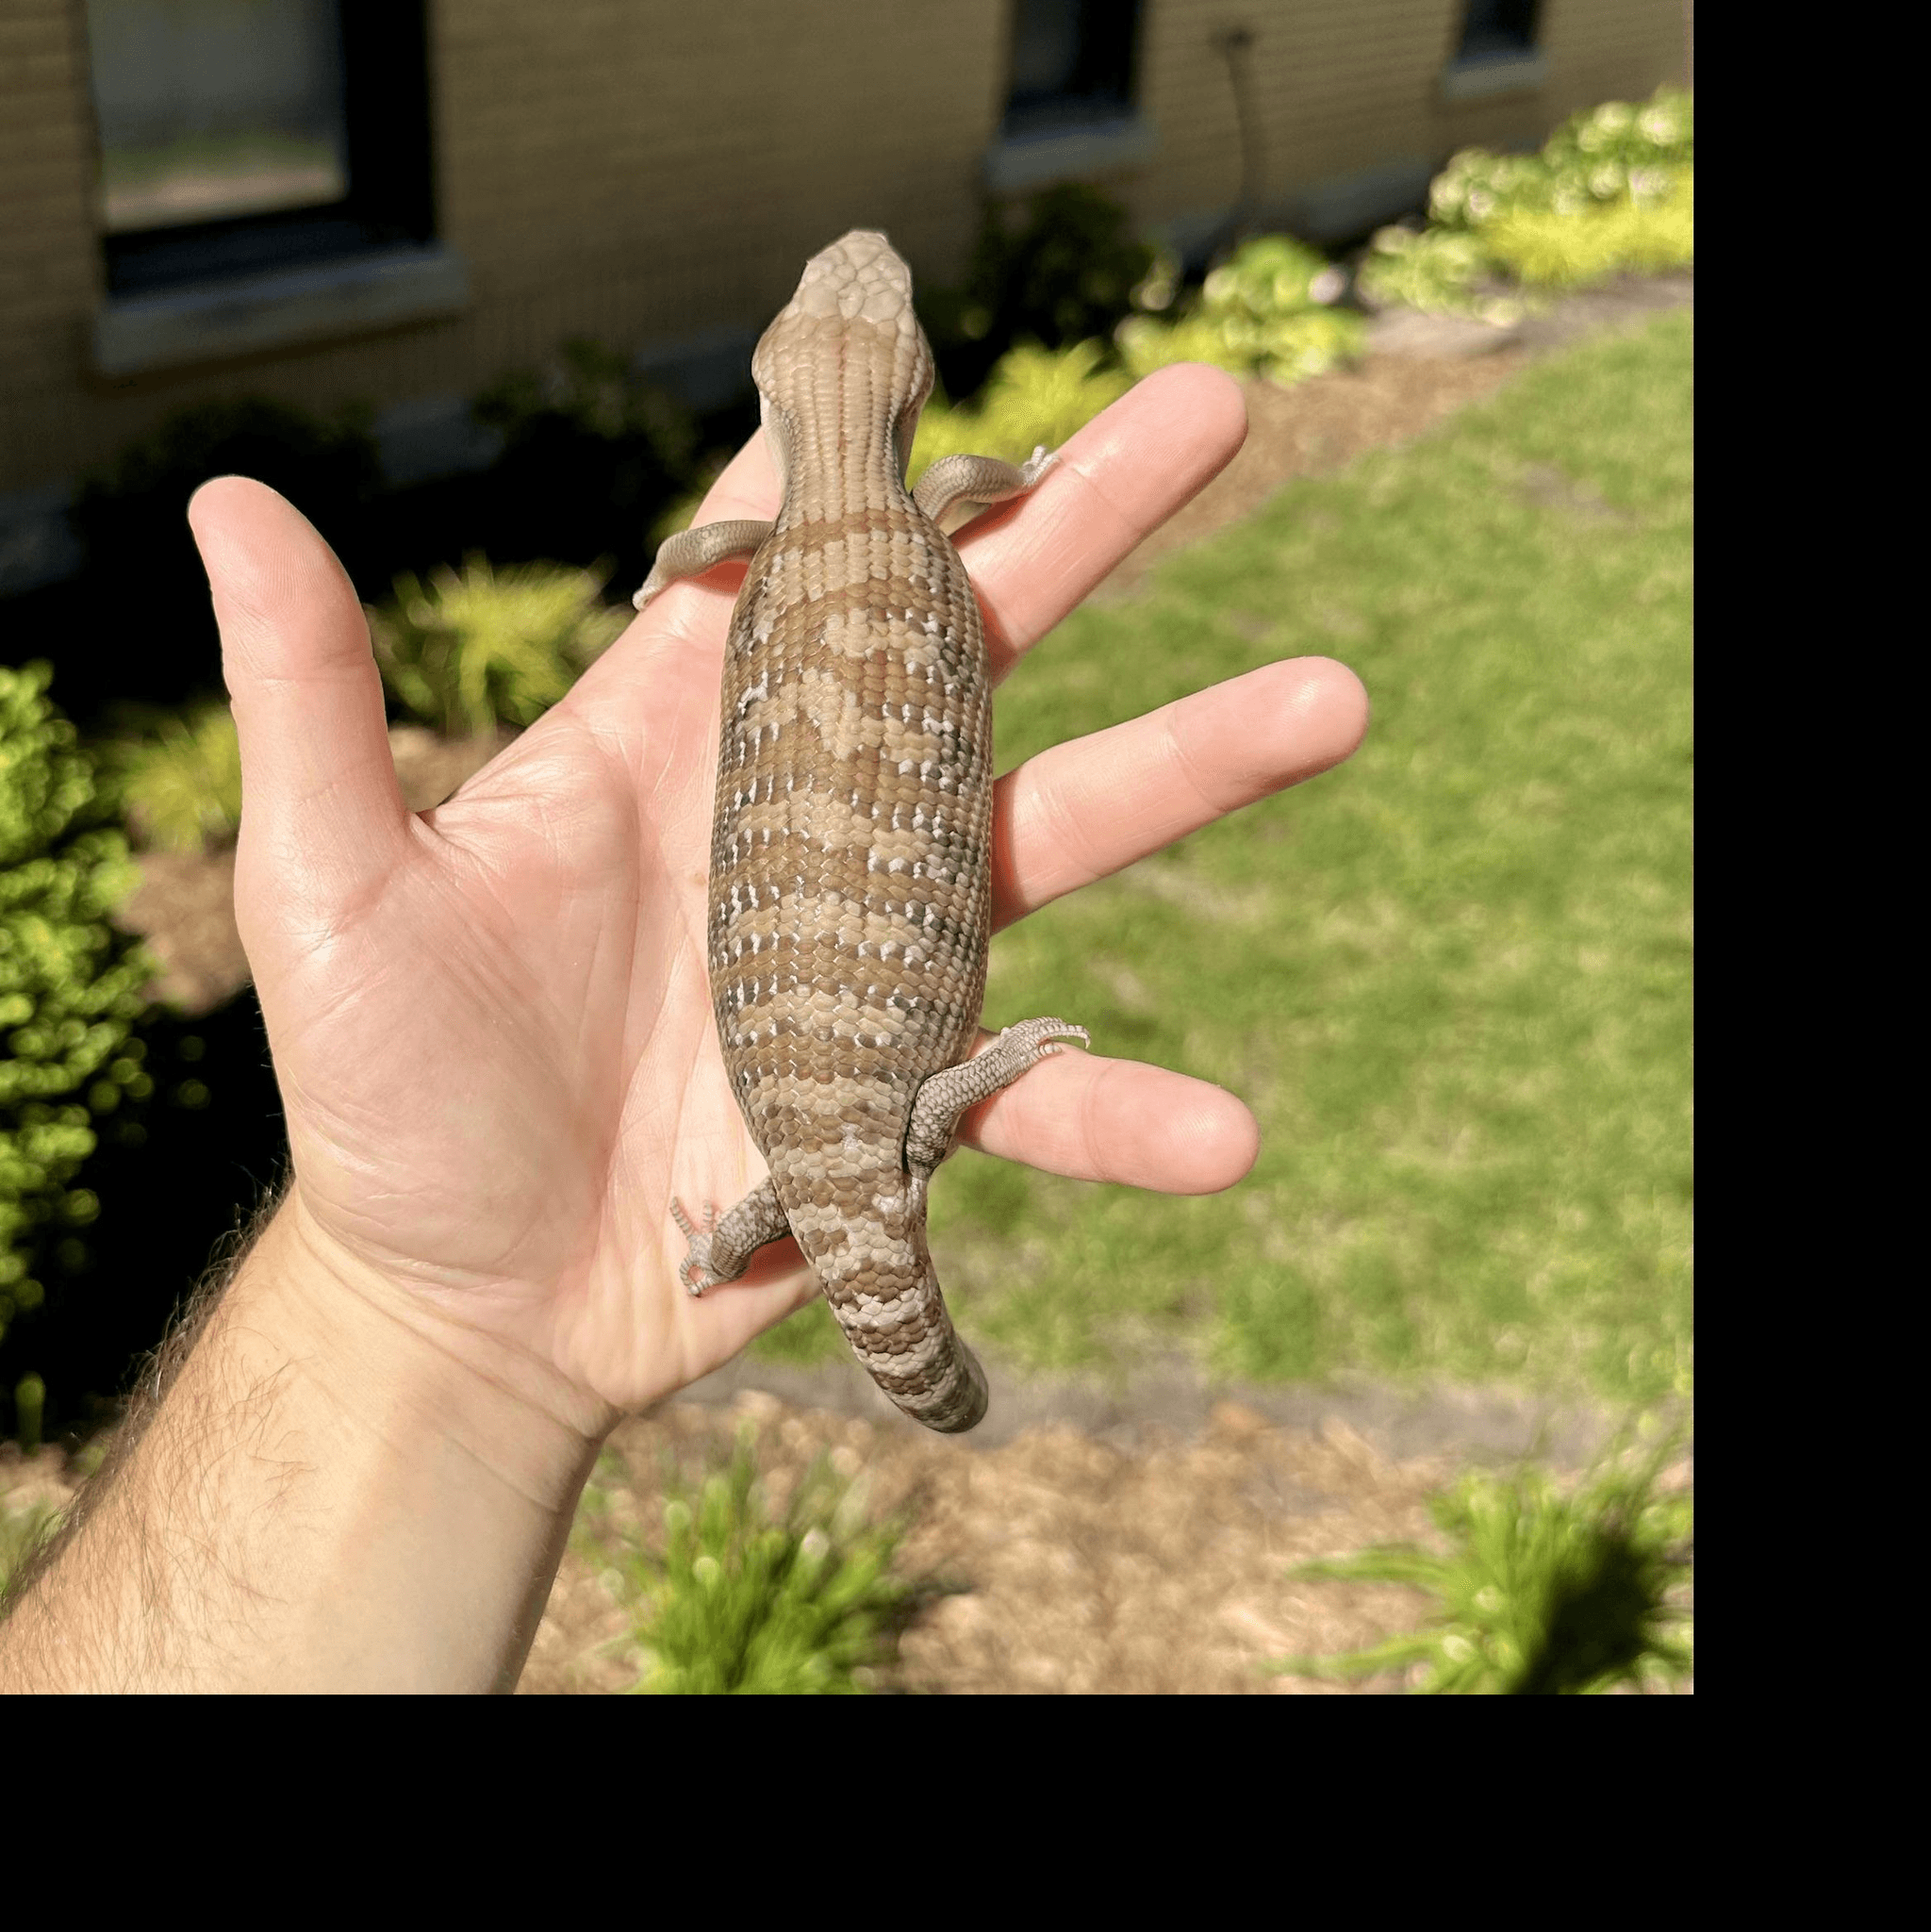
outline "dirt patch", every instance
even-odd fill
[[[998,1447],[977,1447],[820,1411],[796,1410],[765,1392],[745,1390],[725,1409],[681,1402],[619,1427],[609,1446],[623,1474],[599,1476],[614,1519],[655,1536],[665,1458],[690,1474],[727,1455],[736,1430],[751,1428],[768,1496],[777,1509],[817,1453],[862,1486],[874,1515],[914,1514],[897,1568],[924,1588],[921,1606],[875,1688],[907,1693],[1217,1693],[1390,1691],[1393,1679],[1348,1686],[1268,1675],[1268,1659],[1351,1648],[1416,1626],[1428,1600],[1407,1588],[1288,1579],[1291,1564],[1390,1540],[1433,1540],[1425,1500],[1456,1468],[1452,1456],[1392,1461],[1338,1419],[1312,1429],[1277,1428],[1246,1405],[1220,1403],[1197,1439],[1158,1430],[1132,1451],[1065,1425],[1028,1429]],[[628,1614],[587,1555],[573,1551],[565,1560],[519,1691],[529,1693],[619,1692],[638,1676]]]
[[[764,1391],[744,1388],[721,1405],[682,1399],[619,1427],[596,1478],[602,1520],[659,1547],[665,1466],[691,1480],[725,1460],[739,1430],[751,1430],[766,1495],[776,1512],[818,1454],[858,1485],[869,1516],[910,1521],[895,1568],[916,1588],[916,1609],[874,1690],[907,1693],[1381,1694],[1405,1687],[1395,1675],[1345,1684],[1272,1674],[1271,1660],[1351,1650],[1418,1627],[1431,1607],[1424,1593],[1400,1587],[1291,1577],[1293,1565],[1397,1540],[1442,1546],[1426,1503],[1465,1465],[1456,1451],[1393,1459],[1337,1414],[1312,1427],[1279,1425],[1245,1402],[1218,1401],[1191,1437],[1157,1423],[1108,1441],[1068,1423],[1027,1427],[999,1444],[937,1438],[903,1424],[793,1406]],[[630,1618],[594,1550],[580,1546],[564,1558],[518,1693],[613,1694],[632,1687],[640,1672]],[[71,1501],[77,1476],[57,1448],[27,1458],[0,1444],[0,1514]],[[1665,1481],[1688,1481],[1688,1461]]]

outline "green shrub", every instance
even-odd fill
[[[1420,232],[1398,226],[1378,231],[1359,280],[1369,299],[1440,313],[1477,314],[1495,322],[1512,321],[1524,307],[1517,291],[1580,287],[1626,272],[1653,272],[1693,263],[1693,100],[1689,92],[1665,88],[1642,106],[1613,101],[1570,117],[1535,156],[1510,156],[1474,148],[1458,153],[1429,188],[1429,226]]]
[[[1203,360],[1243,375],[1258,374],[1285,387],[1358,356],[1366,330],[1362,317],[1329,306],[1344,289],[1345,278],[1322,256],[1289,237],[1268,236],[1250,240],[1224,266],[1209,275],[1197,302],[1181,305],[1171,321],[1142,309],[1118,324],[1114,346],[1093,338],[1056,350],[1023,341],[1001,356],[982,390],[968,404],[954,405],[936,394],[920,419],[909,471],[914,483],[933,461],[954,454],[972,452],[1021,462],[1037,447],[1055,449],[1152,370],[1179,361]],[[1138,287],[1134,299],[1164,310],[1176,303],[1171,263],[1156,264]]]
[[[1502,326],[1520,321],[1526,303],[1494,287],[1499,271],[1482,236],[1457,229],[1430,228],[1416,230],[1397,225],[1380,229],[1372,239],[1372,253],[1360,271],[1359,285],[1363,294],[1376,305],[1404,306],[1430,314],[1473,316]]]
[[[688,464],[694,453],[696,432],[687,410],[657,386],[634,372],[626,356],[609,346],[587,338],[569,340],[540,367],[508,373],[483,391],[471,405],[475,420],[502,434],[511,449],[531,442],[559,424],[611,444],[635,440],[648,447],[666,470],[675,471]]]
[[[478,547],[520,560],[559,559],[585,564],[596,557],[630,557],[668,504],[691,487],[700,432],[689,411],[656,385],[635,372],[623,353],[590,339],[569,341],[538,368],[509,373],[472,401],[471,414],[481,424],[501,434],[504,444],[487,479],[495,536]]]
[[[985,387],[970,405],[951,405],[936,395],[920,417],[908,474],[913,484],[933,461],[956,454],[988,454],[1021,463],[1039,446],[1055,449],[1131,387],[1131,378],[1109,367],[1105,343],[1089,339],[1059,351],[1021,343],[1001,358]]]
[[[479,735],[501,725],[527,726],[567,692],[577,677],[624,629],[631,613],[607,608],[598,601],[607,574],[540,562],[495,570],[485,558],[471,555],[461,575],[444,567],[432,571],[427,585],[407,573],[397,578],[392,601],[368,611],[374,649],[386,685],[398,703],[416,718],[451,737]]]
[[[1656,1479],[1681,1445],[1672,1434],[1638,1462],[1612,1452],[1572,1495],[1563,1496],[1546,1474],[1526,1466],[1508,1478],[1472,1475],[1430,1509],[1453,1546],[1445,1557],[1410,1545],[1386,1545],[1353,1559],[1297,1566],[1295,1576],[1409,1584],[1437,1596],[1441,1605],[1426,1630],[1345,1656],[1284,1660],[1272,1667],[1278,1674],[1356,1678],[1425,1663],[1421,1693],[1595,1694],[1625,1684],[1652,1689],[1684,1681],[1694,1668],[1690,1614],[1672,1599],[1688,1576],[1694,1517],[1692,1493],[1659,1494]]]
[[[1534,156],[1504,156],[1475,148],[1458,153],[1429,188],[1429,220],[1435,226],[1476,231],[1509,212],[1545,212],[1567,216],[1624,202],[1649,206],[1667,199],[1677,175],[1693,165],[1693,97],[1686,91],[1664,87],[1642,106],[1614,101],[1571,115]]]
[[[861,1673],[883,1658],[885,1631],[911,1591],[887,1573],[900,1533],[896,1526],[866,1526],[859,1494],[818,1459],[804,1475],[781,1521],[771,1521],[757,1480],[751,1439],[741,1436],[726,1469],[709,1474],[699,1490],[669,1484],[664,1508],[666,1549],[659,1559],[627,1539],[616,1553],[621,1592],[642,1611],[635,1634],[648,1660],[636,1692],[665,1694],[856,1693],[866,1689]]]
[[[146,849],[176,852],[210,850],[232,841],[239,830],[241,802],[241,781],[239,744],[231,709],[223,702],[206,702],[177,715],[165,715],[147,732],[108,743],[100,749],[103,782],[112,785],[135,840]]]
[[[14,1389],[15,1436],[20,1447],[28,1454],[34,1453],[41,1444],[45,1417],[45,1381],[39,1374],[30,1371],[19,1379]]]
[[[114,931],[107,916],[138,881],[125,843],[72,726],[45,695],[51,673],[43,663],[0,670],[0,1334],[15,1313],[39,1304],[42,1289],[29,1272],[32,1246],[43,1229],[85,1225],[97,1210],[91,1192],[69,1185],[96,1144],[91,1119],[149,1091],[140,1043],[130,1036],[154,964],[135,941]]]
[[[1090,339],[1105,339],[1133,306],[1134,297],[1156,266],[1155,250],[1134,237],[1127,209],[1085,184],[1067,184],[1047,189],[1015,205],[989,205],[964,283],[955,289],[933,289],[921,298],[921,310],[944,379],[955,395],[974,395],[996,363],[1021,341],[1065,350]]]
[[[1226,264],[1209,273],[1195,305],[1183,305],[1173,322],[1144,314],[1126,319],[1115,334],[1122,360],[1135,379],[1173,362],[1196,359],[1287,387],[1358,358],[1365,343],[1365,322],[1357,314],[1330,306],[1345,290],[1345,276],[1319,253],[1288,236],[1263,236],[1246,242]]]
[[[96,626],[87,641],[90,685],[123,701],[137,700],[171,706],[222,687],[220,647],[204,569],[185,515],[192,492],[209,478],[229,473],[253,477],[280,491],[324,533],[353,576],[363,568],[373,530],[370,509],[382,485],[379,458],[367,409],[351,409],[328,421],[269,400],[243,398],[203,405],[176,413],[83,483],[71,517],[86,553],[84,573],[95,602],[105,607],[138,598],[140,622]]]

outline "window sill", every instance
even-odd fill
[[[1018,191],[1141,164],[1153,157],[1159,140],[1150,121],[1136,115],[1015,138],[1002,138],[988,150],[983,162],[983,184],[994,192]]]
[[[323,263],[242,278],[187,285],[158,293],[110,299],[94,318],[93,366],[105,376],[124,376],[335,338],[457,313],[470,297],[467,267],[455,252],[433,244],[394,248]]]
[[[1440,78],[1440,93],[1443,101],[1455,104],[1537,93],[1548,84],[1547,58],[1540,52],[1532,51],[1515,55],[1453,63],[1444,70]]]

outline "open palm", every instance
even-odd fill
[[[210,575],[241,747],[245,797],[236,894],[289,1120],[298,1208],[316,1238],[388,1284],[533,1355],[613,1411],[643,1406],[716,1367],[816,1292],[791,1243],[766,1249],[745,1280],[695,1300],[680,1288],[670,1198],[733,1204],[765,1173],[729,1092],[712,1020],[702,941],[722,645],[741,567],[668,590],[546,716],[437,810],[411,815],[393,777],[379,680],[355,591],[313,527],[265,486],[229,477],[204,486],[190,513]],[[1279,663],[1030,761],[1000,783],[996,809],[994,909],[1001,925],[1349,754],[1365,726],[1365,700],[1352,673],[1323,658]],[[1237,450],[1246,422],[1238,387],[1214,370],[1182,365],[1151,376],[1072,440],[1036,493],[958,538],[981,599],[997,677],[1051,628],[1136,542],[1197,491]],[[1060,1173],[1193,1194],[1230,1186],[1252,1164],[1257,1131],[1244,1104],[1217,1087],[1152,1066],[1071,1052],[1046,1062],[963,1123],[967,1143]],[[760,442],[752,441],[713,488],[698,520],[772,516],[779,493]]]

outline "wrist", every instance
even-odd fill
[[[567,1378],[551,1362],[467,1315],[454,1297],[425,1293],[351,1253],[321,1226],[307,1207],[297,1182],[264,1230],[224,1300],[338,1411],[344,1428],[396,1442],[437,1439],[453,1445],[498,1485],[549,1508],[573,1509],[580,1478],[619,1412]]]
[[[273,1215],[206,1316],[157,1406],[138,1420],[48,1565],[31,1579],[0,1635],[0,1690],[437,1691],[511,1689],[533,1638],[609,1413],[538,1359],[448,1314],[342,1253],[307,1214],[296,1190]]]

